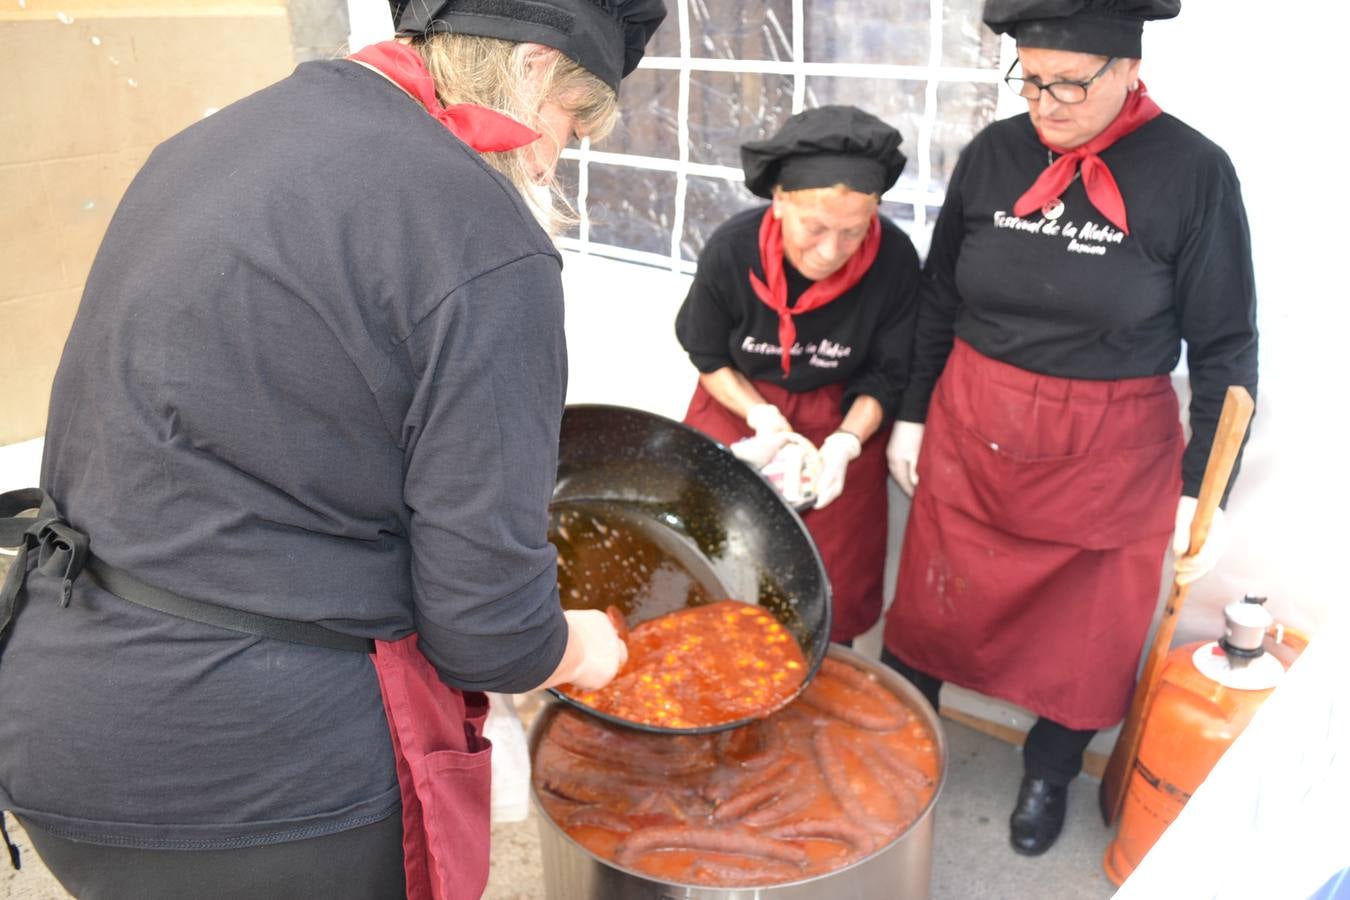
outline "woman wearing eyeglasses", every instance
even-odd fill
[[[1039,715],[1024,744],[1024,774],[1010,824],[1013,849],[1030,856],[1053,845],[1064,823],[1067,789],[1095,732],[1122,720],[1158,595],[1159,573],[1170,535],[1178,550],[1177,575],[1191,581],[1210,570],[1222,545],[1222,514],[1201,555],[1182,556],[1226,385],[1257,386],[1257,339],[1248,229],[1236,174],[1223,150],[1158,107],[1139,78],[1142,23],[1178,14],[1179,0],[987,0],[983,19],[994,31],[1015,37],[1019,58],[1006,80],[1028,102],[1028,113],[990,125],[962,152],[927,257],[912,385],[905,395],[892,445],[908,447],[919,477],[885,636],[885,659],[935,698],[943,680],[1010,701]],[[1170,378],[1184,343],[1191,386],[1191,440],[1185,442]]]

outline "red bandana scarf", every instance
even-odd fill
[[[433,79],[417,51],[405,44],[389,41],[371,45],[348,57],[378,70],[423,105],[429,113],[462,141],[479,152],[497,152],[515,149],[537,140],[541,135],[512,118],[496,111],[472,104],[455,104],[448,107],[442,106],[436,95]]]
[[[1118,140],[1161,114],[1162,110],[1148,95],[1142,81],[1138,89],[1130,93],[1121,111],[1105,130],[1088,142],[1076,148],[1064,149],[1051,144],[1040,137],[1042,143],[1059,157],[1043,171],[1032,186],[1017,200],[1013,210],[1016,216],[1023,217],[1057,200],[1072,182],[1080,164],[1085,191],[1091,204],[1123,232],[1129,233],[1124,200],[1111,172],[1098,154]]]
[[[772,206],[764,213],[759,232],[760,259],[765,273],[765,281],[761,281],[751,268],[748,280],[759,299],[779,315],[779,339],[782,350],[782,368],[785,378],[789,373],[792,348],[796,338],[796,327],[792,317],[824,306],[854,286],[868,270],[876,258],[880,242],[880,218],[874,213],[867,233],[860,247],[841,268],[825,278],[812,284],[798,299],[794,307],[787,307],[787,280],[785,275],[781,221],[774,217]]]

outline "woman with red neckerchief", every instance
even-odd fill
[[[1063,827],[1067,791],[1094,731],[1115,725],[1126,712],[1142,647],[1157,603],[1161,566],[1170,539],[1177,550],[1177,576],[1189,581],[1209,572],[1222,548],[1222,512],[1200,555],[1184,557],[1190,522],[1227,385],[1257,390],[1257,331],[1247,222],[1234,169],[1222,149],[1158,107],[1139,78],[1143,22],[1177,15],[1179,0],[987,0],[983,19],[994,31],[1014,36],[1019,57],[1006,82],[1028,102],[1028,114],[991,124],[962,152],[932,238],[916,342],[914,388],[904,396],[903,419],[891,439],[899,464],[917,464],[918,481],[885,635],[886,660],[920,686],[934,703],[943,680],[1016,703],[1039,715],[1024,746],[1024,774],[1009,826],[1013,850],[1031,856],[1048,850]],[[1191,387],[1189,442],[1184,439],[1170,377],[1184,344]]]
[[[700,255],[696,276],[676,320],[676,335],[701,374],[684,421],[723,442],[752,464],[763,465],[788,441],[819,457],[812,506],[802,517],[821,554],[833,591],[831,640],[847,642],[877,623],[882,609],[887,520],[885,440],[877,435],[891,422],[907,380],[919,271],[915,249],[901,230],[878,213],[881,194],[895,183],[904,165],[899,132],[871,114],[850,106],[826,106],[794,115],[773,138],[742,145],[746,187],[772,203],[737,214],[714,232]]]
[[[773,137],[741,146],[746,188],[772,202],[735,215],[709,236],[674,329],[700,375],[684,421],[732,447],[743,458],[761,467],[786,443],[796,443],[811,458],[819,450],[811,507],[801,514],[821,554],[833,591],[832,641],[848,642],[876,623],[882,613],[887,518],[885,434],[907,382],[919,276],[917,254],[905,233],[879,214],[880,198],[905,168],[898,130],[856,107],[822,107],[793,115]]]
[[[603,137],[615,123],[620,80],[634,69],[666,11],[662,0],[416,0],[392,4],[400,37],[341,59],[302,63],[291,76],[198,122],[156,148],[124,196],[95,260],[52,390],[40,488],[0,495],[0,545],[21,548],[0,593],[0,808],[15,812],[47,866],[74,895],[91,898],[478,898],[488,873],[490,748],[482,733],[486,690],[514,693],[563,682],[599,689],[623,666],[626,649],[602,611],[563,612],[547,525],[567,378],[560,257],[547,229],[546,193],[563,146],[578,136]]]

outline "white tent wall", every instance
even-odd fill
[[[1261,342],[1257,412],[1240,477],[1228,504],[1232,543],[1217,571],[1193,586],[1178,629],[1177,640],[1208,638],[1222,632],[1221,605],[1246,593],[1265,595],[1278,621],[1313,632],[1345,603],[1342,554],[1348,492],[1343,471],[1345,424],[1335,425],[1346,405],[1337,393],[1332,361],[1343,355],[1350,320],[1341,268],[1340,225],[1350,193],[1323,174],[1323,160],[1335,166],[1332,133],[1345,129],[1332,119],[1344,105],[1329,101],[1341,91],[1337,41],[1350,23],[1344,4],[1312,1],[1258,14],[1255,4],[1205,1],[1187,3],[1178,20],[1146,27],[1143,77],[1162,106],[1226,148],[1241,178],[1254,249]]]
[[[662,269],[564,251],[564,281],[569,366],[567,403],[604,403],[636,407],[677,419],[682,418],[698,375],[675,338],[673,321],[692,277]]]

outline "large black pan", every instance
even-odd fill
[[[688,426],[639,409],[600,405],[568,405],[562,421],[558,475],[551,506],[551,538],[559,552],[559,585],[565,609],[620,607],[629,626],[680,608],[729,598],[760,605],[771,611],[798,640],[808,664],[806,684],[813,677],[828,649],[831,620],[831,594],[820,556],[799,516],[758,472],[735,457],[726,447]],[[648,731],[682,734],[717,731],[745,725],[749,719],[696,728],[667,728],[643,725],[604,714],[553,691],[562,701],[613,723]]]

